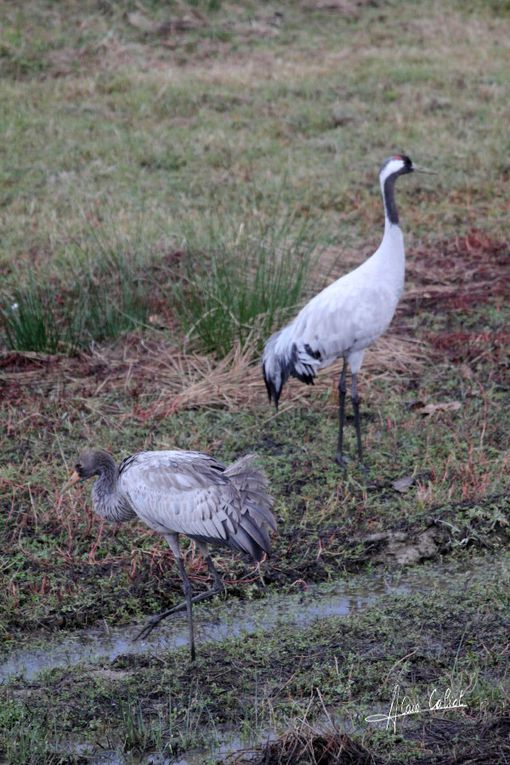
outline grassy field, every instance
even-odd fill
[[[382,600],[348,619],[324,618],[303,630],[283,623],[279,631],[199,646],[199,661],[190,672],[186,650],[46,673],[32,682],[18,678],[0,688],[0,756],[10,765],[91,762],[93,757],[59,749],[63,738],[130,755],[164,750],[168,756],[210,744],[232,728],[259,742],[270,727],[281,737],[259,762],[302,763],[487,763],[508,761],[508,577],[509,513],[508,298],[510,4],[505,0],[280,2],[35,2],[0,7],[0,121],[1,225],[0,385],[1,397],[0,631],[2,655],[96,624],[129,625],[180,598],[180,581],[165,543],[140,525],[103,526],[91,511],[89,486],[62,497],[59,490],[83,446],[103,446],[120,458],[140,449],[180,448],[206,450],[226,462],[255,451],[269,478],[279,524],[273,557],[261,567],[266,588],[250,564],[226,554],[217,558],[233,596],[249,602],[339,579],[367,582],[373,573],[401,569],[430,577],[430,586]],[[316,290],[372,253],[382,236],[382,207],[376,175],[383,158],[398,150],[439,174],[401,178],[396,192],[407,249],[406,291],[389,332],[368,354],[360,377],[368,478],[354,460],[343,474],[333,462],[336,428],[336,368],[326,370],[311,390],[293,381],[285,388],[278,416],[269,408],[257,361],[264,338]],[[384,707],[396,683],[412,698],[427,698],[433,686],[469,688],[468,709],[427,717],[394,733],[362,724],[365,716]],[[207,568],[191,546],[186,558],[195,589],[208,587]],[[348,421],[347,448],[354,455],[354,429]],[[326,740],[330,759],[319,759]]]

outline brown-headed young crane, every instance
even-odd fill
[[[113,522],[128,521],[137,517],[148,526],[165,537],[174,555],[183,584],[185,602],[152,617],[136,638],[146,637],[162,619],[178,611],[187,610],[188,618],[191,659],[195,658],[192,605],[224,590],[224,586],[209,554],[208,544],[225,546],[249,555],[257,562],[272,550],[268,532],[277,530],[265,475],[253,466],[253,455],[243,457],[228,467],[204,453],[180,451],[149,451],[137,453],[125,459],[117,466],[112,456],[102,449],[85,450],[79,457],[74,472],[64,488],[92,477],[97,477],[92,489],[93,508],[99,516]],[[179,544],[179,534],[187,536],[197,543],[214,581],[214,588],[192,598],[191,585],[184,564]]]
[[[293,321],[270,337],[265,347],[262,362],[264,378],[269,398],[277,406],[283,386],[291,375],[308,384],[313,383],[318,370],[328,366],[341,357],[344,361],[339,380],[339,433],[335,459],[340,466],[347,461],[343,454],[343,432],[345,416],[346,368],[348,364],[352,375],[352,400],[357,441],[358,457],[363,460],[357,378],[365,351],[388,327],[393,317],[404,285],[405,263],[404,243],[395,200],[395,182],[399,176],[415,171],[432,172],[415,166],[408,156],[396,155],[385,160],[379,172],[380,185],[384,204],[385,222],[383,239],[375,253],[357,268],[343,276],[323,290],[305,305]]]

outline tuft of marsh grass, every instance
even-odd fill
[[[149,308],[150,298],[147,286],[125,270],[116,273],[105,283],[98,283],[91,279],[82,284],[77,296],[76,311],[72,318],[74,325],[74,341],[76,346],[81,346],[93,340],[98,341],[114,338],[137,327],[144,322]]]
[[[38,283],[32,278],[26,283],[5,296],[0,314],[4,330],[6,347],[10,350],[43,352],[41,353],[73,352],[91,343],[117,337],[143,323],[148,312],[150,297],[148,288],[123,258],[117,258],[116,262],[103,262],[98,274],[82,272],[76,275],[74,284],[62,286],[42,281]]]
[[[17,350],[55,353],[58,349],[61,339],[61,331],[58,325],[53,297],[50,292],[42,288],[32,280],[26,286],[17,289],[10,295],[6,297],[6,304],[1,313],[4,327],[6,344],[10,350]]]
[[[124,752],[156,750],[161,751],[164,745],[163,741],[164,737],[164,724],[161,716],[154,720],[145,719],[142,706],[139,702],[133,704],[127,703],[122,704],[122,731],[123,735],[122,746]]]
[[[309,225],[305,223],[296,224],[291,214],[267,223],[262,223],[253,218],[236,225],[233,221],[225,223],[209,218],[204,228],[189,225],[184,233],[187,256],[183,263],[183,278],[174,288],[174,299],[181,322],[188,338],[196,339],[201,350],[223,358],[237,345],[244,349],[249,341],[258,347],[274,328],[277,322],[282,322],[298,304],[303,295],[309,273],[310,257],[315,246]]]

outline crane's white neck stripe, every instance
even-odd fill
[[[386,162],[381,169],[380,174],[380,180],[381,188],[383,189],[386,180],[392,175],[402,170],[405,166],[404,160],[393,158]]]

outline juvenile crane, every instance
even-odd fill
[[[263,373],[269,399],[277,408],[283,385],[292,376],[307,384],[313,384],[317,371],[343,357],[343,366],[339,379],[339,429],[335,461],[341,465],[347,461],[343,454],[343,432],[345,416],[346,368],[348,364],[352,375],[352,399],[359,460],[363,458],[357,379],[365,350],[389,327],[404,285],[405,259],[404,243],[395,200],[395,182],[399,176],[415,171],[430,172],[414,165],[408,156],[397,155],[389,158],[382,165],[379,176],[384,205],[385,223],[383,239],[375,253],[357,268],[335,281],[306,304],[292,322],[270,337],[265,347],[262,361]]]
[[[272,550],[268,532],[277,530],[264,474],[252,466],[254,455],[249,455],[226,467],[214,458],[199,452],[175,451],[149,451],[137,453],[125,459],[117,466],[112,456],[102,449],[85,450],[77,461],[74,472],[64,488],[68,488],[75,483],[96,476],[92,491],[93,508],[99,516],[113,522],[127,521],[137,517],[150,527],[164,536],[173,552],[183,584],[185,603],[153,616],[136,638],[145,637],[167,616],[181,610],[187,609],[191,658],[195,659],[192,603],[200,601],[224,590],[224,585],[208,551],[208,545],[222,545],[249,555],[257,562]],[[190,581],[186,572],[179,544],[179,534],[186,535],[197,543],[214,581],[213,589],[192,597]]]

